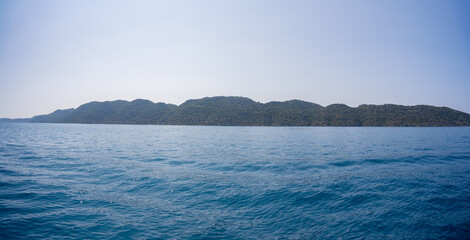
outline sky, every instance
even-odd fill
[[[189,1],[174,0],[162,1],[109,1],[97,0],[63,1],[1,0],[0,5],[0,117],[20,118],[49,113],[57,109],[75,108],[90,101],[133,100],[139,98],[179,105],[186,100],[212,96],[244,96],[259,102],[280,101],[298,99],[325,105],[343,103],[353,107],[363,104],[377,104],[426,105],[447,106],[470,114],[470,1],[418,0],[369,0],[288,1],[266,0],[226,1],[213,0]]]

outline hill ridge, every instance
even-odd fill
[[[247,97],[231,96],[218,96],[196,99],[190,99],[179,105],[163,103],[157,103],[144,99],[136,99],[132,101],[119,100],[99,102],[95,101],[83,104],[76,108],[55,111],[49,114],[36,116],[28,120],[32,122],[67,123],[136,124],[176,125],[212,125],[235,126],[470,126],[470,114],[444,107],[438,107],[427,105],[420,105],[408,106],[393,104],[376,105],[372,104],[364,104],[354,107],[339,103],[325,106],[297,99],[285,101],[272,101],[265,103],[257,102]]]

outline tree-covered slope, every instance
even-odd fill
[[[238,97],[210,97],[194,100],[189,100],[180,105],[163,119],[161,123],[165,124],[188,125],[215,125],[236,126],[259,125],[266,125],[266,121],[263,114],[263,104],[254,101],[248,98]]]
[[[177,107],[174,105],[162,103],[154,103],[147,100],[138,99],[131,102],[121,100],[102,102],[91,102],[80,106],[76,109],[66,110],[61,111],[67,111],[66,114],[56,114],[60,110],[48,115],[44,115],[32,118],[32,122],[50,122],[73,123],[91,123],[114,124],[157,124],[159,119],[160,119],[168,112],[173,110]]]
[[[470,114],[458,111],[445,107],[438,107],[422,105],[412,106],[405,106],[389,104],[381,105],[361,105],[355,108],[342,104],[333,104],[325,107],[312,103],[299,100],[293,100],[282,102],[271,102],[264,104],[242,97],[207,97],[201,99],[189,100],[179,106],[162,103],[156,103],[146,100],[138,99],[131,102],[121,100],[102,102],[91,102],[80,106],[76,109],[58,110],[50,114],[33,117],[32,122],[125,124],[157,124],[180,125],[213,125],[236,126],[470,126]]]
[[[317,104],[312,103],[299,100],[289,100],[291,101],[279,102],[270,102],[265,104],[264,109],[267,121],[267,125],[276,126],[310,126],[317,122],[319,117],[323,115],[323,107]]]
[[[57,110],[52,113],[45,115],[39,115],[34,117],[29,121],[34,122],[41,122],[56,123],[63,122],[63,119],[70,114],[76,110],[72,108],[72,109],[61,110]]]

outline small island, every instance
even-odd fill
[[[166,125],[205,125],[228,126],[470,126],[470,114],[444,107],[438,107],[425,105],[405,106],[392,104],[378,105],[361,105],[353,108],[343,104],[334,104],[324,107],[314,103],[298,100],[278,102],[259,103],[245,97],[220,97],[208,97],[200,99],[189,100],[178,106],[164,103],[155,103],[148,100],[138,99],[130,102],[122,100],[101,102],[92,102],[84,104],[75,109],[59,110],[46,115],[41,115],[28,119],[0,119],[4,121],[13,121],[43,123],[73,123],[96,124],[143,124]]]

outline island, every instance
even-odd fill
[[[424,126],[470,126],[470,114],[459,111],[446,107],[439,107],[426,105],[406,106],[393,104],[375,105],[361,105],[357,107],[350,107],[344,104],[333,104],[325,107],[317,104],[300,100],[293,100],[280,102],[276,101],[261,103],[245,97],[220,96],[189,100],[178,106],[173,104],[157,103],[148,100],[138,99],[129,102],[122,100],[99,102],[90,102],[82,105],[75,109],[58,110],[46,115],[41,115],[26,119],[1,119],[1,121],[12,121],[42,123],[72,123],[95,124],[142,124],[165,125],[205,125],[228,126]]]

